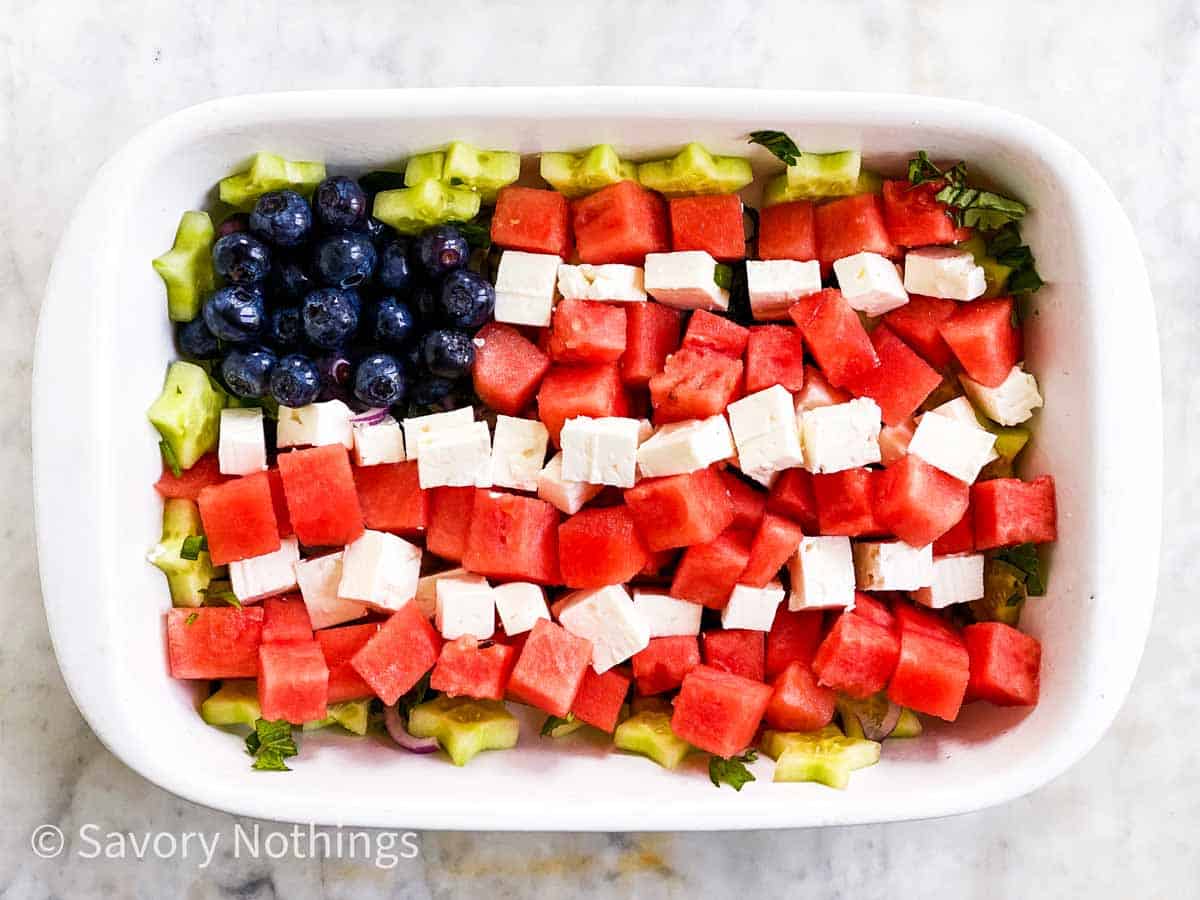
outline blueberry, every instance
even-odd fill
[[[470,255],[470,249],[466,240],[459,231],[451,226],[435,226],[421,234],[417,240],[415,250],[418,261],[427,274],[434,277],[439,277],[466,266]]]
[[[350,288],[366,282],[373,274],[377,259],[376,250],[368,237],[360,234],[339,234],[324,238],[317,244],[314,257],[314,267],[318,278],[325,284],[333,287]]]
[[[379,249],[376,273],[376,282],[384,290],[403,293],[409,289],[413,281],[408,255],[410,249],[407,241],[400,239],[387,242]]]
[[[273,300],[280,302],[289,303],[298,301],[317,287],[305,264],[293,256],[283,257],[277,256],[273,263],[268,283]]]
[[[413,404],[424,407],[432,406],[441,402],[447,398],[455,388],[454,382],[448,379],[435,376],[427,376],[418,382],[413,392],[411,399]]]
[[[351,361],[343,355],[337,354],[330,354],[316,360],[321,386],[319,400],[324,401],[335,399],[346,400],[350,399],[350,385],[353,373],[353,367]]]
[[[221,363],[221,373],[223,380],[232,393],[244,399],[259,399],[267,396],[272,371],[276,364],[276,355],[270,350],[264,348],[232,349]]]
[[[388,407],[403,400],[407,386],[402,367],[396,358],[390,355],[378,353],[365,357],[359,364],[355,373],[354,390],[355,396],[362,402],[372,407]]]
[[[317,364],[307,357],[299,354],[291,354],[280,358],[270,375],[270,394],[282,406],[294,408],[308,405],[317,399],[321,390],[321,377]]]
[[[365,225],[365,231],[374,243],[379,244],[392,239],[396,237],[395,229],[372,216],[368,216]]]
[[[407,305],[391,296],[385,296],[379,301],[374,313],[374,323],[370,338],[375,342],[386,347],[399,348],[411,337],[415,329],[415,320],[413,314]]]
[[[309,293],[304,299],[301,309],[305,336],[316,346],[326,349],[334,349],[346,343],[357,329],[360,301],[356,291],[336,288],[324,288]]]
[[[312,226],[312,212],[306,200],[293,190],[270,191],[258,198],[249,220],[250,231],[253,235],[275,246],[288,248],[300,246],[308,239]]]
[[[363,228],[367,218],[367,194],[354,180],[344,176],[331,176],[322,181],[317,187],[314,193],[314,211],[316,219],[321,228],[328,233],[356,230]]]
[[[216,232],[216,237],[219,238],[229,234],[241,232],[245,232],[249,230],[249,215],[244,212],[235,212],[226,217],[217,227]]]
[[[270,342],[276,349],[284,352],[299,349],[304,341],[305,335],[302,315],[299,307],[281,307],[271,311],[269,315],[267,336]]]
[[[266,312],[262,293],[255,287],[236,285],[216,290],[206,301],[203,308],[204,323],[217,339],[234,343],[243,343],[254,340],[263,332],[266,324]]]
[[[270,268],[270,252],[267,246],[259,240],[246,232],[236,232],[224,236],[217,240],[212,251],[214,272],[231,284],[253,284],[262,281],[267,275]]]
[[[493,314],[495,305],[495,291],[493,285],[480,275],[466,270],[451,272],[444,280],[441,289],[440,304],[447,323],[458,328],[478,328],[487,322]]]
[[[219,341],[208,327],[202,316],[189,322],[179,325],[177,331],[177,339],[179,347],[183,355],[196,359],[204,360],[216,358],[219,354]]]
[[[427,370],[434,375],[450,379],[458,378],[468,373],[474,361],[475,355],[475,347],[471,335],[465,332],[449,329],[439,329],[428,333],[422,343],[423,360]]]

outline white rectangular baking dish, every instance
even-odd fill
[[[1161,420],[1158,349],[1152,301],[1136,237],[1111,192],[1080,154],[1040,126],[1008,113],[969,103],[905,96],[650,88],[472,89],[274,94],[215,101],[177,113],[142,132],[100,171],[62,239],[48,285],[37,341],[33,412],[38,547],[45,606],[62,673],[80,710],[101,740],[130,767],[178,796],[240,814],[291,821],[419,828],[617,830],[761,828],[860,823],[936,816],[978,809],[1033,791],[1081,758],[1107,729],[1130,686],[1147,635],[1156,584],[1161,504]],[[206,205],[213,185],[260,148],[353,170],[380,166],[455,138],[529,153],[609,142],[631,157],[665,153],[694,138],[718,152],[748,153],[744,134],[759,127],[787,130],[807,150],[862,149],[872,167],[898,171],[912,150],[927,149],[934,158],[965,159],[1033,207],[1024,230],[1046,280],[1027,333],[1028,358],[1048,398],[1024,471],[1057,477],[1061,538],[1053,553],[1049,597],[1029,603],[1024,624],[1045,646],[1041,704],[1031,712],[972,705],[952,727],[933,727],[918,741],[888,743],[881,765],[856,773],[849,791],[770,783],[770,761],[757,764],[759,780],[739,793],[711,787],[698,760],[676,773],[579,739],[541,740],[527,717],[519,752],[483,754],[464,769],[371,742],[305,735],[291,774],[255,773],[236,738],[200,722],[193,688],[167,677],[163,632],[166,586],[143,557],[159,530],[160,504],[150,485],[160,471],[156,440],[144,417],[172,352],[161,287],[148,262],[167,247],[181,210]],[[776,163],[756,147],[751,154],[763,171]]]

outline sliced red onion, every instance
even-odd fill
[[[866,739],[874,741],[881,741],[888,737],[895,730],[902,710],[900,706],[888,700],[888,707],[882,719],[877,719],[869,714],[869,709],[857,708],[853,711],[861,726]]]
[[[436,738],[418,738],[410,734],[407,729],[406,724],[395,705],[384,707],[384,723],[389,734],[398,745],[411,752],[421,754],[428,754],[438,750],[439,746]]]
[[[358,416],[351,419],[351,424],[378,425],[389,415],[388,407],[383,408],[370,409]]]

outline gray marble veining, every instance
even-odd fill
[[[1200,10],[1190,2],[1012,4],[945,2],[802,4],[789,0],[584,4],[468,0],[442,10],[412,2],[315,3],[28,3],[0,0],[0,154],[5,172],[0,231],[0,464],[7,477],[0,499],[0,698],[0,897],[87,897],[449,897],[486,892],[494,896],[730,896],[743,890],[764,896],[1179,897],[1193,894],[1200,865],[1200,771],[1190,751],[1200,742],[1200,625],[1192,583],[1200,532],[1200,479],[1190,449],[1200,443],[1196,248],[1200,243]],[[1155,626],[1131,697],[1112,730],[1080,765],[1030,798],[956,820],[800,832],[658,835],[422,835],[420,857],[390,870],[344,860],[246,860],[222,851],[207,869],[180,861],[40,860],[29,849],[30,832],[41,822],[56,823],[69,832],[90,821],[112,830],[218,831],[231,841],[235,820],[166,795],[127,770],[94,739],[62,687],[42,614],[32,542],[28,411],[33,333],[48,266],[66,218],[97,167],[139,127],[190,103],[225,94],[276,89],[501,83],[653,83],[924,92],[982,100],[1029,115],[1078,145],[1111,183],[1135,222],[1153,281],[1162,343],[1167,429],[1165,540]]]

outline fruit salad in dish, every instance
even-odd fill
[[[1030,707],[1038,701],[1041,644],[1019,628],[1023,605],[1046,592],[1044,545],[1057,539],[1054,478],[1021,465],[1041,391],[1022,354],[1024,320],[1041,281],[1020,230],[1024,204],[974,184],[965,165],[915,152],[906,171],[876,174],[857,151],[807,153],[782,131],[752,132],[746,156],[715,156],[697,142],[666,158],[631,161],[608,145],[532,157],[455,142],[411,157],[401,169],[330,175],[323,164],[258,153],[248,169],[219,181],[217,208],[183,213],[172,248],[153,261],[163,281],[178,353],[148,414],[161,443],[162,532],[148,559],[165,573],[172,603],[164,622],[171,677],[197,681],[203,720],[241,733],[255,769],[285,771],[311,729],[379,735],[407,750],[464,764],[481,751],[517,748],[521,724],[508,707],[522,703],[546,714],[536,741],[602,740],[670,769],[704,758],[712,784],[743,788],[759,751],[775,760],[774,780],[847,787],[851,771],[877,762],[888,741],[918,738],[930,718],[953,722],[966,702]],[[750,153],[775,172],[756,181]]]

